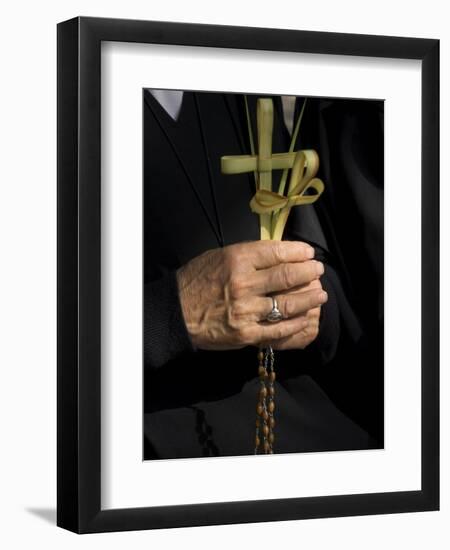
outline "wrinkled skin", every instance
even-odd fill
[[[186,326],[192,342],[198,349],[215,350],[237,349],[250,345],[270,345],[275,349],[304,349],[317,337],[319,330],[320,307],[328,298],[319,281],[324,269],[323,264],[313,259],[315,250],[305,243],[285,241],[256,241],[231,245],[226,247],[207,251],[193,259],[177,271],[177,278],[181,305]],[[265,319],[272,308],[271,295],[276,298],[283,320],[270,324]]]

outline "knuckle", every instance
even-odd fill
[[[232,331],[234,333],[238,333],[240,329],[240,324],[239,319],[236,315],[233,307],[229,307],[226,313],[226,317],[227,329]]]
[[[283,307],[283,311],[284,317],[289,318],[295,315],[295,305],[293,300],[288,298],[284,299]]]
[[[232,299],[237,299],[241,297],[245,289],[245,282],[244,278],[240,276],[235,274],[230,278],[229,285],[229,292]]]
[[[246,309],[245,304],[241,301],[235,301],[232,306],[231,311],[234,318],[238,319],[242,318],[245,314],[246,313]]]
[[[273,241],[272,247],[272,251],[274,258],[275,262],[280,263],[284,262],[286,258],[286,254],[282,241]]]
[[[284,265],[281,274],[282,272],[282,282],[285,287],[288,288],[295,286],[296,280],[296,274],[295,270],[292,265],[288,264]]]
[[[245,254],[240,248],[236,248],[233,252],[231,257],[231,261],[233,268],[235,268],[241,266],[245,258]]]
[[[229,245],[223,249],[226,263],[231,270],[238,268],[242,268],[242,266],[246,261],[247,255],[247,250],[245,245],[241,243],[235,243],[237,244]]]
[[[228,308],[227,315],[227,320],[229,327],[233,330],[239,331],[245,322],[248,315],[248,309],[245,303],[241,300],[237,300],[232,302]]]

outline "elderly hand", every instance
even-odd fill
[[[208,251],[193,259],[177,271],[177,278],[181,305],[186,326],[193,344],[198,348],[213,350],[235,349],[250,345],[271,345],[276,349],[304,348],[315,339],[318,333],[320,307],[327,299],[327,294],[323,291],[319,279],[324,270],[323,264],[313,259],[315,250],[305,243],[286,241],[257,241],[237,244]],[[266,318],[272,309],[273,302],[271,296],[275,297],[283,319],[275,323],[267,322]]]

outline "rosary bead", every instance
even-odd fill
[[[275,437],[273,433],[270,433],[269,435],[269,439],[268,437],[270,443],[273,444]]]
[[[267,377],[267,373],[265,368],[262,366],[260,366],[258,370],[258,374],[261,380],[265,379]]]
[[[268,441],[266,439],[264,442],[264,451],[267,453],[270,449],[270,445]]]
[[[273,429],[275,425],[275,420],[273,416],[270,416],[269,420],[269,424],[270,428],[272,428]]]
[[[275,404],[273,400],[271,400],[268,405],[268,409],[270,413],[273,413],[275,409]]]
[[[270,382],[274,382],[276,378],[276,375],[274,371],[271,371],[269,374],[269,378]]]
[[[267,390],[265,386],[263,386],[262,388],[261,386],[260,393],[260,399],[262,399],[266,397],[267,395]]]
[[[269,395],[273,397],[275,394],[275,388],[273,386],[269,386]]]
[[[264,353],[261,351],[259,351],[258,354],[258,360],[262,362],[264,358]]]
[[[268,436],[269,432],[269,428],[267,424],[264,424],[263,429],[263,434],[264,436]]]
[[[262,413],[262,416],[265,421],[267,421],[269,417],[269,415],[267,411],[267,410],[264,409]]]
[[[258,403],[257,406],[257,414],[261,416],[261,415],[264,416],[265,411],[261,403]]]

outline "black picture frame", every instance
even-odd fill
[[[439,506],[439,40],[424,39],[162,22],[78,17],[58,24],[58,174],[58,270],[57,475],[57,525],[77,533],[84,533],[344,516],[437,510]],[[421,395],[421,469],[422,489],[417,491],[296,498],[101,510],[101,428],[100,405],[101,378],[100,357],[101,324],[100,307],[101,286],[100,267],[100,179],[101,41],[111,41],[228,48],[422,60],[422,250]]]

